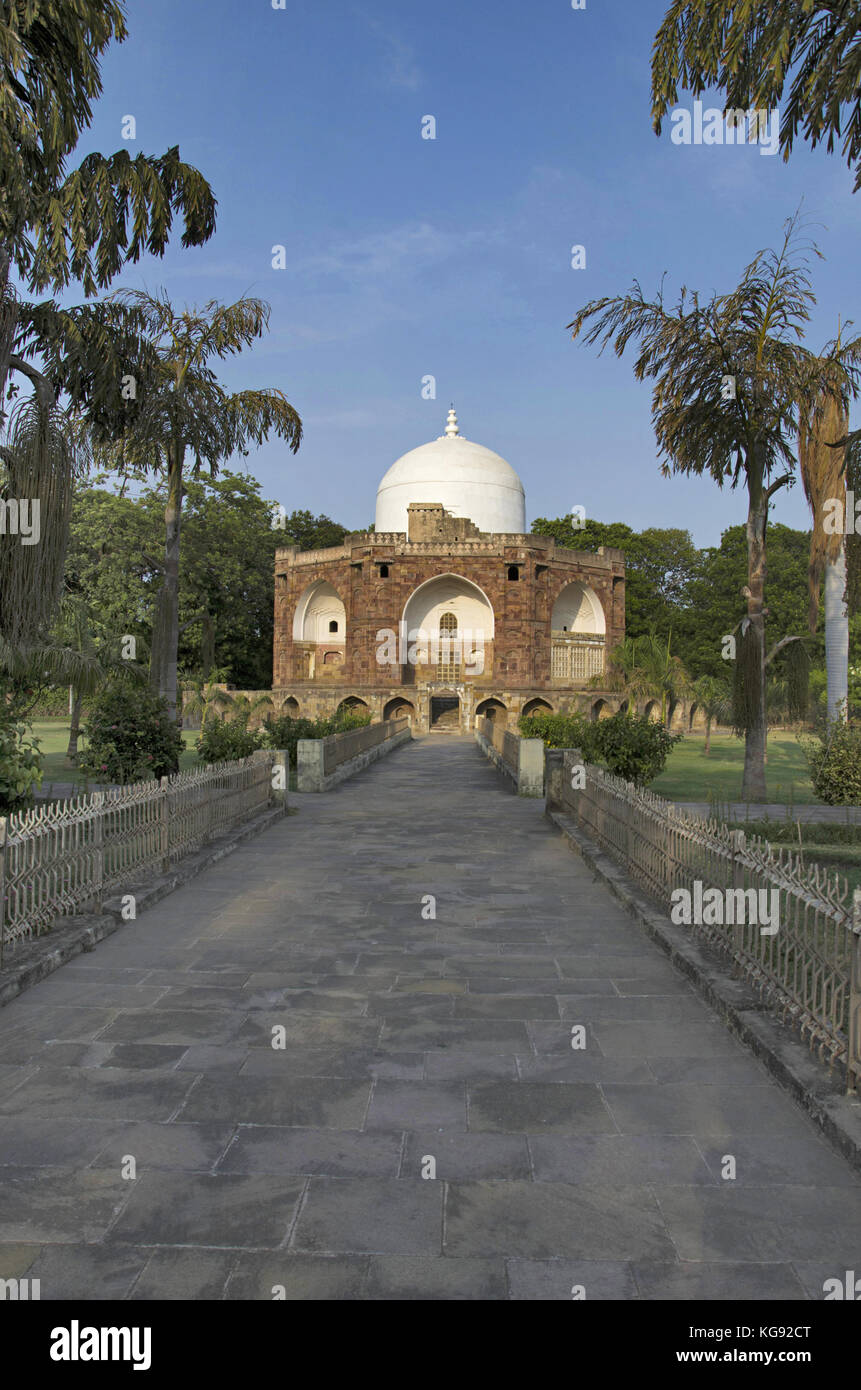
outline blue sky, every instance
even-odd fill
[[[818,303],[807,341],[816,348],[835,333],[838,316],[857,318],[857,248],[861,200],[840,157],[799,145],[788,164],[751,146],[681,146],[653,135],[649,118],[650,51],[668,0],[590,0],[581,12],[565,0],[434,0],[287,0],[283,10],[266,0],[128,0],[129,37],[103,60],[104,93],[80,150],[120,148],[123,116],[134,114],[138,135],[130,150],[160,153],[172,143],[209,178],[219,202],[217,232],[206,247],[183,251],[177,235],[163,260],[142,262],[117,283],[166,287],[175,304],[258,295],[273,306],[269,337],[222,369],[228,386],[279,386],[304,418],[305,438],[298,456],[270,440],[245,465],[287,509],[310,508],[359,529],[373,520],[376,485],[393,460],[442,433],[450,400],[457,406],[462,433],[500,452],[518,471],[526,488],[528,518],[561,515],[578,504],[600,520],[688,528],[699,545],[716,544],[724,527],[744,520],[744,495],[719,491],[709,480],[661,479],[650,421],[650,387],[634,382],[630,350],[623,360],[572,341],[564,328],[585,301],[627,289],[635,277],[651,293],[666,270],[669,293],[686,284],[704,294],[730,289],[756,251],[779,240],[783,222],[802,201],[825,259],[813,270]],[[777,502],[772,519],[807,528],[807,508],[799,487]],[[571,269],[572,245],[586,246],[586,270]],[[272,269],[272,246],[285,246],[287,269]],[[420,138],[425,115],[436,117],[437,139]],[[422,378],[436,377],[437,399],[422,399]]]

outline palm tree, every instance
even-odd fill
[[[634,369],[637,379],[653,378],[652,417],[664,473],[709,474],[719,486],[744,484],[747,492],[748,583],[745,591],[747,615],[739,658],[743,674],[745,757],[742,797],[752,802],[765,800],[765,627],[766,529],[770,503],[777,491],[792,481],[795,459],[789,444],[797,429],[799,397],[813,398],[821,387],[833,384],[848,397],[858,394],[861,340],[829,345],[818,358],[798,342],[814,301],[805,254],[797,249],[795,217],[788,222],[779,251],[761,251],[747,267],[737,288],[705,303],[683,289],[674,311],[665,308],[662,290],[653,301],[646,301],[637,282],[628,294],[591,302],[581,309],[570,326],[576,339],[590,319],[594,321],[585,336],[587,342],[612,343],[620,357],[631,339],[640,340]],[[732,393],[727,399],[723,388],[729,381]]]
[[[87,605],[78,595],[67,593],[62,600],[55,632],[65,647],[81,659],[79,674],[69,683],[70,695],[70,731],[66,756],[70,764],[77,761],[81,716],[84,700],[93,694],[108,676],[121,672],[134,679],[145,679],[145,672],[137,663],[122,657],[118,639],[111,650],[111,645],[99,640],[93,628],[92,615]],[[33,655],[38,663],[38,647]]]
[[[239,694],[233,698],[232,706],[237,718],[247,726],[251,717],[262,710],[271,711],[275,708],[271,694],[263,691],[253,696]]]
[[[644,698],[655,696],[654,681],[640,659],[640,638],[627,637],[610,651],[607,673],[592,677],[588,683],[588,687],[606,689],[626,696],[628,713],[632,715],[638,702]]]
[[[825,636],[827,687],[827,716],[830,721],[847,719],[848,713],[848,678],[849,624],[846,600],[847,567],[843,520],[846,509],[845,443],[848,433],[848,410],[845,398],[839,389],[821,391],[814,401],[801,403],[798,439],[799,466],[805,493],[813,515],[809,575],[810,600],[809,611],[810,632],[815,632],[818,621],[820,582],[825,571]],[[828,528],[834,514],[828,503],[840,502],[838,513],[840,525]]]
[[[693,683],[692,690],[693,697],[705,716],[706,725],[704,752],[707,757],[710,753],[710,746],[712,724],[730,722],[732,701],[730,688],[727,683],[712,676],[705,675],[700,677]]]
[[[661,702],[661,721],[666,723],[668,711],[690,692],[690,682],[680,658],[671,652],[671,633],[666,642],[651,632],[638,638],[626,638],[610,652],[610,670],[607,675],[593,678],[590,685],[625,693],[628,698],[628,711],[633,714],[635,705],[643,699],[655,699]]]
[[[842,136],[842,152],[850,168],[855,163],[855,192],[861,185],[861,53],[858,0],[729,0],[672,0],[655,39],[652,62],[653,123],[657,134],[681,87],[697,95],[716,87],[725,93],[726,109],[769,110],[779,106],[790,71],[795,74],[781,121],[780,145],[787,159],[800,128],[812,147],[824,141],[829,152]]]
[[[182,715],[189,718],[200,717],[202,730],[206,723],[216,719],[226,710],[233,707],[235,702],[234,697],[224,686],[229,673],[227,668],[212,668],[206,676],[193,677],[185,688],[188,693],[188,699],[183,702]]]
[[[183,246],[202,245],[214,232],[216,202],[200,171],[182,162],[176,146],[159,156],[90,153],[70,172],[66,163],[91,121],[93,101],[101,95],[100,58],[111,42],[125,39],[124,5],[113,0],[75,0],[74,5],[45,0],[16,0],[0,8],[0,165],[4,177],[0,202],[0,455],[7,469],[7,497],[41,499],[43,533],[38,547],[0,546],[0,633],[9,644],[34,639],[59,601],[68,528],[68,498],[78,453],[70,438],[68,417],[56,405],[64,389],[73,400],[111,400],[117,394],[130,342],[116,342],[116,325],[107,326],[99,304],[61,310],[52,299],[30,302],[27,294],[58,294],[77,281],[88,298],[112,282],[124,265],[138,261],[143,254],[163,255],[176,215],[183,215]],[[7,399],[20,391],[23,380],[33,391],[4,430]]]
[[[237,354],[267,330],[270,306],[250,297],[227,307],[213,300],[199,309],[175,310],[165,294],[130,289],[108,297],[107,306],[123,326],[134,325],[144,345],[137,368],[134,398],[107,408],[99,404],[87,413],[97,460],[106,467],[138,476],[160,471],[167,479],[164,562],[155,562],[162,575],[152,641],[150,680],[175,714],[177,704],[178,590],[183,475],[187,457],[192,456],[195,476],[205,467],[213,474],[235,452],[245,453],[251,443],[261,444],[272,432],[287,441],[294,454],[299,448],[302,432],[301,419],[279,388],[248,390],[230,394],[222,388],[208,362]]]
[[[87,452],[75,440],[67,413],[35,392],[13,408],[0,450],[0,501],[9,500],[18,508],[19,543],[0,544],[0,634],[9,647],[22,648],[48,625],[62,593],[65,552],[71,506],[72,484],[87,462]],[[29,507],[26,526],[33,536],[25,539],[22,505]]]

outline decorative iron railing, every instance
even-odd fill
[[[848,1089],[855,1090],[861,1077],[861,890],[851,903],[847,882],[823,866],[804,865],[798,854],[713,820],[684,815],[668,802],[591,765],[584,765],[577,749],[564,754],[562,804],[580,828],[623,865],[630,875],[666,909],[680,908],[679,888],[690,894],[690,930],[733,962],[735,970],[756,988],[766,1002],[803,1035],[824,1061],[845,1071]],[[773,900],[778,911],[765,928],[761,912],[751,910],[758,903],[769,911]],[[708,889],[719,889],[719,898],[704,906]]]
[[[243,761],[226,762],[152,781],[101,791],[60,803],[50,803],[0,820],[0,963],[10,949],[51,929],[57,918],[91,906],[99,907],[105,895],[128,885],[148,872],[165,872],[182,857],[202,847],[205,842],[267,807],[280,787],[286,804],[286,771],[283,754],[259,750]],[[277,762],[279,777],[272,770]]]

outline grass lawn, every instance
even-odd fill
[[[42,793],[49,793],[52,783],[73,783],[84,792],[87,787],[94,788],[98,785],[91,779],[87,780],[82,772],[67,762],[66,755],[69,733],[69,724],[67,718],[54,718],[34,722],[31,727],[34,737],[38,739],[43,761]],[[196,753],[198,734],[196,730],[183,732],[184,750],[180,756],[180,770],[198,770],[201,766]],[[291,767],[289,790],[296,790],[296,769]],[[78,749],[83,750],[84,742],[81,738]]]
[[[710,755],[703,755],[704,733],[699,732],[686,735],[670,754],[664,771],[648,788],[666,799],[677,801],[709,801],[710,795],[722,802],[740,801],[744,758],[744,741],[726,732],[712,733]],[[776,730],[768,735],[766,770],[768,800],[788,804],[817,804],[808,775],[806,761],[795,734]]]
[[[38,740],[43,759],[42,792],[48,791],[51,783],[74,783],[84,790],[87,780],[82,772],[67,762],[66,755],[69,733],[69,723],[67,718],[54,718],[36,721],[31,725],[33,736]],[[183,733],[185,749],[180,758],[180,771],[200,767],[195,752],[197,731]],[[82,738],[79,742],[79,750],[83,748],[85,742]],[[91,778],[88,785],[95,786]]]

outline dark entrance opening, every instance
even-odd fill
[[[431,700],[430,723],[431,731],[450,733],[458,733],[460,728],[459,709],[460,702],[457,696],[433,696]]]

